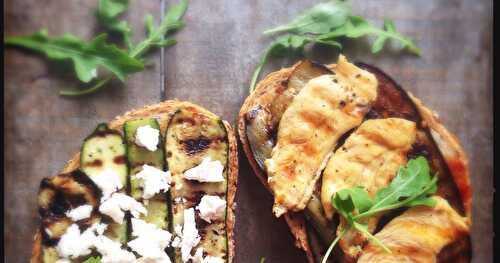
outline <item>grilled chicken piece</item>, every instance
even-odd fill
[[[338,149],[329,161],[323,174],[322,189],[321,197],[324,209],[328,218],[332,218],[335,211],[331,205],[331,199],[334,194],[341,189],[359,186],[364,187],[372,198],[378,190],[388,185],[395,176],[399,167],[407,162],[406,156],[416,139],[416,126],[414,122],[398,118],[367,120],[352,134],[348,137],[344,145]],[[347,261],[352,262],[358,257],[366,238],[360,233],[350,229],[339,242],[339,245],[344,252]],[[380,215],[369,219],[369,231],[374,232]],[[345,223],[342,219],[337,231],[337,235],[344,230]]]
[[[390,254],[375,244],[369,243],[364,249],[357,263],[363,263],[368,262],[372,263],[405,262],[420,262],[425,263],[438,261],[438,255],[444,247],[468,235],[470,222],[467,218],[461,216],[450,206],[448,202],[440,197],[435,196],[437,203],[435,207],[420,206],[409,209],[401,215],[395,218],[390,222],[378,233],[375,236],[391,250]]]
[[[273,211],[277,217],[289,211],[299,211],[303,210],[310,198],[320,174],[339,139],[346,132],[359,125],[370,108],[371,103],[375,100],[377,92],[377,81],[374,75],[363,70],[348,62],[344,57],[340,55],[338,63],[334,68],[334,75],[324,75],[310,80],[295,98],[284,113],[279,124],[277,143],[273,149],[271,158],[265,161],[269,185],[274,194],[275,200]]]

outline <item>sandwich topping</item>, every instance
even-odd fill
[[[300,211],[304,209],[310,199],[317,181],[339,139],[343,134],[360,125],[371,104],[375,100],[377,93],[377,80],[372,74],[357,67],[347,61],[344,56],[340,56],[339,62],[335,68],[333,75],[324,75],[310,80],[306,85],[296,96],[281,118],[277,136],[277,145],[273,148],[271,157],[265,161],[268,177],[268,183],[274,194],[275,202],[273,209],[276,216],[280,216],[288,211]]]
[[[151,118],[129,120],[123,125],[124,136],[102,124],[84,142],[81,155],[81,169],[69,174],[62,174],[42,181],[39,197],[40,213],[43,222],[42,261],[50,263],[83,262],[92,256],[102,263],[128,263],[137,262],[160,263],[183,262],[214,263],[227,262],[226,205],[228,139],[220,119],[207,115],[215,127],[207,129],[210,134],[203,135],[203,140],[212,140],[212,144],[200,150],[201,157],[195,153],[196,141],[190,142],[189,151],[177,149],[177,137],[174,144],[168,138],[165,146],[161,139],[158,121]],[[185,132],[186,127],[169,126],[165,133],[170,134],[173,130],[181,137]],[[206,127],[196,126],[187,129],[194,132],[206,131]],[[165,164],[169,156],[176,156],[175,161],[170,161],[168,171]],[[201,113],[188,111],[194,118]],[[173,184],[186,186],[173,188]]]

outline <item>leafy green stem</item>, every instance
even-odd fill
[[[340,239],[344,236],[348,229],[349,228],[346,228],[333,240],[326,252],[322,260],[322,263],[326,263],[333,249]]]
[[[249,88],[250,94],[255,88],[255,86],[258,78],[261,72],[263,67],[267,61],[271,51],[272,46],[265,51],[265,52],[255,70],[252,76],[251,83]]]
[[[390,253],[392,253],[390,249],[382,243],[379,239],[374,236],[364,227],[358,223],[357,222],[353,222],[353,226],[356,230],[360,232],[364,235],[370,240],[375,243],[387,252]]]
[[[150,47],[160,42],[160,41],[162,37],[166,32],[171,30],[178,29],[184,25],[184,23],[182,22],[176,22],[170,23],[166,20],[164,20],[158,29],[153,32],[152,32],[151,36],[141,42],[130,52],[130,56],[134,58],[135,58],[141,55],[147,51]]]
[[[61,90],[59,93],[60,95],[68,97],[76,97],[93,93],[99,90],[107,84],[113,78],[112,76],[108,76],[107,78],[101,79],[94,85],[89,88],[80,90]]]

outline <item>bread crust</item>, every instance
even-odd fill
[[[445,128],[439,120],[439,118],[417,98],[409,92],[405,91],[413,102],[422,118],[423,126],[429,129],[431,135],[444,159],[448,167],[461,196],[466,215],[471,223],[471,206],[472,192],[470,184],[468,159],[457,137]],[[266,188],[271,192],[270,188],[267,184],[267,177],[260,168],[255,160],[247,138],[246,131],[245,115],[252,107],[260,94],[264,93],[266,89],[275,85],[283,85],[290,75],[297,63],[291,67],[282,69],[278,71],[271,73],[263,79],[257,84],[255,89],[246,99],[239,112],[238,125],[238,133],[246,156],[255,174]],[[299,214],[294,214],[292,217],[290,213],[284,215],[291,232],[295,239],[295,245],[306,253],[309,263],[314,263],[314,258],[308,240],[304,218]],[[325,65],[332,70],[335,64]]]
[[[169,120],[178,109],[184,107],[195,107],[198,111],[211,116],[217,117],[215,114],[200,106],[190,102],[175,100],[169,100],[150,105],[137,109],[131,110],[123,114],[116,117],[108,123],[110,128],[121,132],[123,126],[126,121],[138,118],[152,117],[157,118],[160,126],[161,135],[164,136]],[[223,120],[223,124],[227,132],[228,137],[229,149],[228,176],[227,209],[226,227],[228,242],[228,263],[233,262],[235,253],[234,227],[235,225],[235,211],[236,205],[234,201],[236,192],[238,172],[238,158],[237,143],[233,128],[228,122]],[[38,229],[34,237],[34,244],[32,250],[31,263],[42,263],[42,243],[41,234]],[[79,168],[80,160],[80,152],[78,152],[68,161],[62,171],[64,173],[73,171]]]

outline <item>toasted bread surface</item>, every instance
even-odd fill
[[[163,137],[170,118],[179,108],[186,107],[195,107],[198,111],[211,116],[215,116],[215,114],[198,105],[189,102],[176,100],[169,100],[155,104],[146,106],[145,107],[129,111],[116,117],[108,123],[110,128],[121,132],[123,126],[126,121],[138,118],[143,118],[147,117],[157,118],[160,125],[160,130]],[[228,134],[229,149],[228,176],[227,209],[226,229],[228,240],[228,263],[233,262],[235,251],[234,231],[235,221],[235,211],[236,206],[234,201],[236,192],[238,172],[238,167],[237,144],[235,135],[231,125],[226,121],[222,121]],[[32,251],[31,263],[42,263],[42,240],[40,232],[38,230],[34,237],[34,243]],[[78,169],[80,164],[80,153],[77,153],[69,160],[61,172],[69,172]]]

